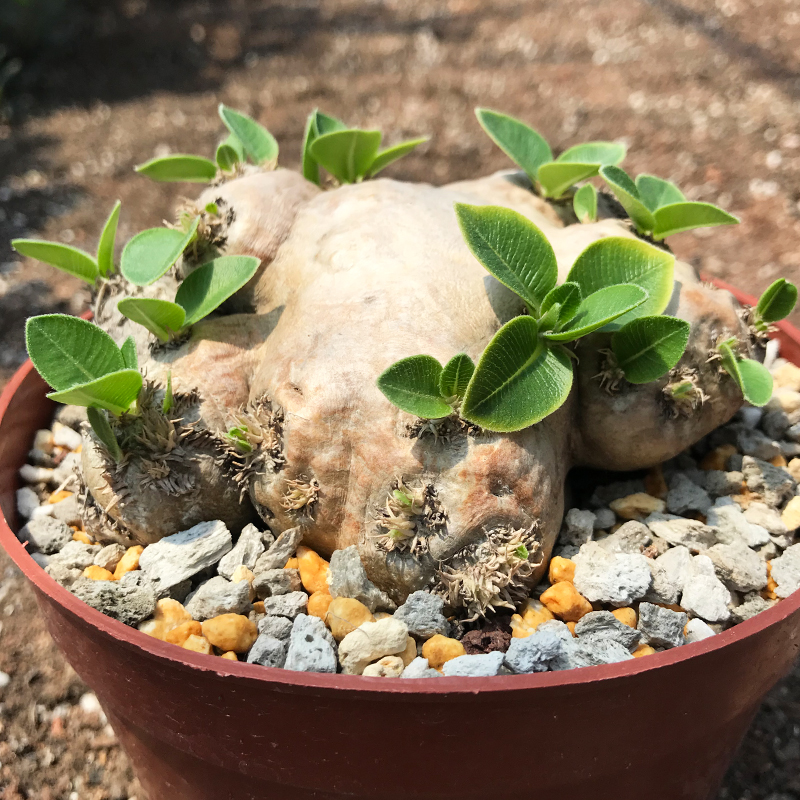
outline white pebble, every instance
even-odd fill
[[[29,464],[25,464],[20,468],[19,473],[22,480],[29,484],[44,483],[51,481],[53,470],[45,467],[37,467]]]
[[[9,674],[0,671],[0,690],[4,689],[10,684],[11,678]]]
[[[81,434],[67,426],[57,422],[53,426],[53,443],[58,446],[64,447],[72,451],[76,450],[81,445],[82,439]]]

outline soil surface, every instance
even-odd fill
[[[297,168],[305,116],[315,105],[356,125],[383,128],[389,142],[428,133],[431,141],[386,171],[393,177],[438,183],[477,176],[509,165],[478,127],[471,109],[484,104],[526,119],[558,149],[591,139],[620,139],[629,145],[628,172],[651,172],[677,181],[691,199],[715,202],[741,217],[740,226],[680,234],[669,240],[676,253],[705,272],[757,294],[778,276],[800,279],[800,5],[797,0],[645,0],[625,3],[546,0],[271,0],[72,0],[69,15],[46,44],[21,52],[23,70],[8,84],[0,127],[0,385],[24,360],[23,322],[26,316],[51,311],[81,311],[89,295],[81,286],[46,267],[18,259],[7,244],[14,237],[39,235],[94,250],[102,222],[116,198],[123,202],[119,241],[172,215],[181,196],[196,194],[190,185],[157,185],[133,173],[132,166],[167,151],[211,155],[223,129],[215,113],[220,100],[254,115],[277,135],[284,167]],[[38,618],[33,595],[0,552],[0,668],[11,680],[0,692],[0,800],[146,800],[93,697],[58,654]],[[768,696],[718,796],[738,800],[800,800],[800,669]]]

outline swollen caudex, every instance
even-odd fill
[[[793,575],[793,531],[773,533],[789,508],[789,472],[778,481],[757,437],[728,424],[746,399],[754,408],[771,402],[771,376],[760,363],[764,332],[795,305],[795,287],[778,280],[744,319],[729,294],[701,283],[661,242],[666,235],[700,225],[736,222],[721,209],[699,211],[674,185],[646,175],[632,180],[617,167],[625,148],[603,143],[570,155],[585,171],[570,179],[545,142],[538,163],[523,159],[506,135],[510,124],[525,138],[539,134],[492,111],[478,114],[487,133],[525,170],[439,187],[374,177],[412,146],[380,150],[379,138],[317,113],[310,119],[302,174],[276,168],[278,143],[255,122],[223,107],[222,120],[241,147],[220,148],[217,160],[173,156],[143,164],[142,173],[163,181],[197,168],[210,188],[181,209],[177,226],[144,230],[125,245],[118,266],[112,257],[118,205],[103,230],[97,257],[67,261],[29,240],[14,243],[21,252],[73,270],[98,287],[98,325],[54,314],[28,321],[28,346],[35,364],[61,403],[86,406],[76,541],[53,528],[56,543],[40,548],[51,574],[89,603],[174,644],[287,668],[388,674],[422,671],[416,650],[439,670],[491,624],[508,650],[513,613],[515,637],[545,621],[555,656],[529,668],[516,656],[488,659],[499,670],[557,669],[625,657],[646,640],[653,651],[685,642],[654,633],[653,625],[723,626],[736,621],[732,608],[781,595]],[[590,508],[564,509],[565,485],[574,466],[611,471],[660,469],[662,479]],[[687,464],[728,443],[736,438],[743,464],[717,466],[702,480]],[[689,558],[697,570],[691,585],[667,586],[666,565]],[[767,534],[744,527],[745,503],[771,511]],[[619,220],[606,200],[588,181],[599,174],[631,217]],[[106,547],[123,548],[132,568],[116,576]],[[763,434],[791,456],[790,426]],[[25,534],[44,543],[45,533],[33,512]],[[608,621],[619,606],[636,637]],[[574,573],[552,569],[553,555],[574,562]],[[364,643],[344,642],[365,624]]]

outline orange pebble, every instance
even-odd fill
[[[190,635],[182,645],[183,648],[191,651],[203,654],[212,655],[213,653],[212,645],[205,637],[196,635]]]
[[[769,460],[771,464],[776,467],[786,467],[788,463],[783,455],[778,454]]]
[[[557,556],[552,558],[549,567],[549,581],[553,584],[563,581],[568,581],[573,582],[576,568],[575,562],[566,558]]]
[[[627,607],[611,610],[614,617],[625,625],[635,629],[637,626],[637,612],[632,608]]]
[[[649,470],[645,477],[644,482],[647,493],[657,498],[665,499],[668,492],[668,487],[663,475],[661,466],[657,465]]]
[[[261,614],[265,614],[265,607],[263,601],[257,601],[252,604],[252,608],[256,613]]]
[[[185,643],[189,636],[202,636],[202,628],[201,623],[195,620],[190,620],[177,626],[165,634],[164,641],[181,646]]]
[[[761,595],[764,599],[773,600],[779,599],[776,593],[777,583],[772,576],[772,562],[766,562],[768,580],[767,585],[761,592]]]
[[[591,603],[576,590],[573,584],[567,581],[563,581],[553,585],[541,595],[540,600],[553,614],[566,622],[576,622],[593,610]]]
[[[396,654],[403,662],[404,667],[409,665],[417,656],[417,645],[415,640],[410,635],[407,640],[406,648],[403,652]]]
[[[72,538],[75,541],[82,542],[82,543],[91,545],[95,543],[89,535],[82,531],[78,530],[73,533]]]
[[[634,658],[638,658],[657,653],[650,645],[640,644],[632,654]]]
[[[333,600],[332,596],[326,591],[316,591],[309,596],[307,613],[312,616],[316,616],[324,621],[329,608]]]
[[[229,660],[238,661],[238,657],[236,653],[232,651],[228,651],[221,654],[220,657],[224,659]]]
[[[82,576],[92,580],[107,580],[111,581],[114,580],[114,575],[108,570],[96,565],[92,565],[84,569]]]
[[[428,639],[424,644],[422,648],[422,656],[428,660],[430,666],[434,669],[440,670],[444,663],[452,659],[466,654],[466,650],[460,641],[436,633],[432,638]]]
[[[726,445],[722,445],[709,452],[700,462],[700,469],[705,470],[727,471],[727,463],[730,456],[736,454],[737,448],[733,445],[730,444]]]
[[[577,638],[576,629],[577,622],[567,622],[566,624],[571,633],[572,633],[573,637]]]
[[[298,569],[298,559],[295,557],[289,559],[285,565],[284,569]]]
[[[139,568],[139,558],[145,547],[137,545],[130,547],[122,557],[116,567],[114,574],[115,579],[118,580],[125,574]]]
[[[50,495],[47,501],[48,504],[55,504],[72,496],[73,493],[65,490],[61,490],[53,493]]]
[[[298,563],[301,581],[307,592],[312,593],[320,591],[328,591],[328,584],[327,579],[329,563],[323,559],[314,551],[307,547],[301,545],[297,549],[296,559]]]

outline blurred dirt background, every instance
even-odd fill
[[[800,0],[572,0],[284,0],[0,0],[0,43],[5,15],[18,3],[29,4],[30,22],[0,53],[0,80],[7,76],[0,119],[0,386],[24,360],[23,323],[26,316],[51,311],[80,312],[87,300],[86,290],[46,267],[17,259],[7,242],[22,235],[50,238],[94,250],[102,221],[116,198],[123,200],[119,242],[167,217],[191,186],[157,185],[133,174],[133,165],[170,150],[211,155],[223,130],[215,111],[220,100],[254,115],[278,137],[283,166],[297,168],[305,116],[315,105],[356,125],[383,128],[389,141],[429,133],[432,141],[388,170],[393,177],[442,183],[507,167],[508,161],[479,129],[471,109],[482,104],[522,117],[543,133],[557,149],[591,139],[620,139],[630,147],[625,166],[630,173],[651,172],[677,181],[691,198],[715,202],[741,217],[741,226],[680,234],[669,241],[680,258],[756,294],[781,275],[798,281],[800,271]],[[146,800],[92,695],[59,656],[38,618],[33,596],[0,551],[0,800]],[[717,800],[800,800],[800,673],[799,669],[767,697]],[[52,26],[46,12],[65,1],[66,11]]]

